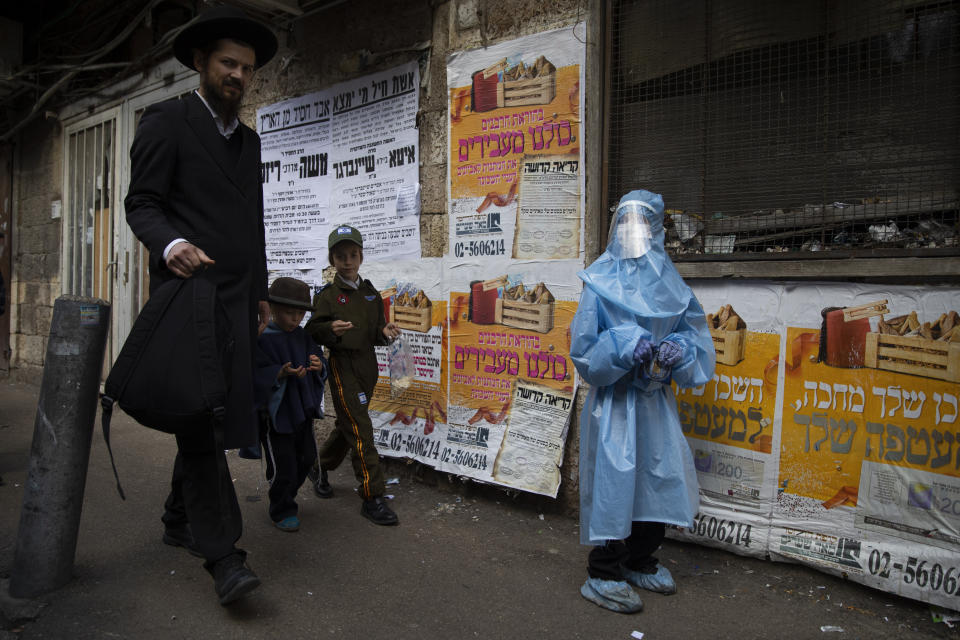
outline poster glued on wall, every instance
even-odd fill
[[[669,535],[745,554],[801,563],[886,591],[960,610],[960,348],[960,290],[946,287],[888,287],[853,284],[755,284],[695,284],[694,291],[712,319],[718,362],[714,379],[702,388],[677,392],[678,406],[701,484],[701,509],[693,529],[673,529]]]
[[[552,264],[541,261],[517,261],[505,257],[497,259],[447,260],[447,277],[450,284],[449,423],[448,442],[491,450],[484,481],[555,497],[560,481],[560,465],[577,385],[577,374],[570,356],[570,328],[580,291],[574,265]]]
[[[298,277],[318,289],[322,284],[322,270],[327,267],[327,237],[335,226],[343,224],[354,226],[364,235],[364,264],[385,259],[415,259],[420,257],[420,231],[419,134],[416,125],[420,80],[418,63],[414,62],[345,82],[316,92],[268,105],[257,110],[257,129],[261,139],[261,178],[263,189],[266,252],[271,281],[280,276]]]

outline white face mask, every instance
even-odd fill
[[[653,233],[650,224],[643,214],[642,208],[650,209],[649,205],[640,201],[633,200],[622,203],[618,208],[608,238],[607,251],[616,257],[625,259],[638,258],[646,254],[652,246]]]

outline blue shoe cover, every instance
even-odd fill
[[[300,527],[300,519],[296,516],[289,516],[275,523],[275,526],[282,531],[291,532],[297,531]]]
[[[677,589],[676,584],[669,570],[661,564],[658,563],[656,573],[650,574],[632,570],[622,566],[621,570],[624,577],[630,584],[643,589],[659,593],[668,595],[676,593]]]
[[[603,580],[598,578],[588,578],[580,590],[582,597],[602,607],[612,611],[623,613],[635,613],[641,611],[643,607],[643,603],[638,594],[624,581]]]

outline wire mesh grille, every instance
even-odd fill
[[[667,208],[667,244],[675,259],[685,257],[822,251],[871,252],[886,248],[902,253],[958,253],[958,186],[960,182],[960,5],[958,1],[922,3],[905,0],[784,1],[752,0],[613,0],[611,19],[610,133],[608,147],[608,196],[611,206],[627,191],[641,187],[662,194]]]

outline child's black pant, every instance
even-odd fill
[[[279,522],[284,519],[298,514],[298,506],[295,499],[298,491],[303,484],[309,471],[318,458],[312,426],[312,420],[308,420],[292,433],[279,433],[271,428],[261,430],[261,441],[266,463],[266,477],[270,484],[269,493],[270,504],[269,514],[273,522]]]
[[[605,544],[593,548],[588,557],[588,575],[593,578],[618,581],[622,580],[621,564],[629,569],[646,573],[656,572],[657,559],[652,555],[660,546],[665,536],[665,524],[658,522],[636,522],[632,522],[631,535],[623,541],[609,541]]]

